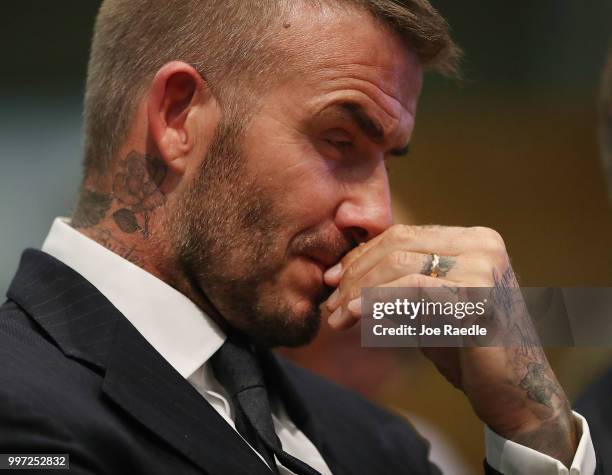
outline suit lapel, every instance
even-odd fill
[[[7,295],[29,313],[66,355],[96,367],[104,372],[103,391],[118,405],[210,475],[224,475],[230,473],[240,475],[269,475],[270,471],[267,467],[242,439],[185,379],[169,365],[114,306],[84,278],[51,256],[38,251],[28,250],[24,254],[17,274]]]
[[[190,385],[147,343],[126,319],[119,323],[113,351],[109,361],[103,387],[104,392],[133,416],[211,474],[258,474],[267,475],[271,473],[267,467],[242,439],[203,398],[194,388]]]

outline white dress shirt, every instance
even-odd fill
[[[211,318],[186,297],[156,277],[73,229],[65,218],[57,218],[54,223],[41,249],[70,267],[85,278],[108,299],[171,366],[188,381],[225,420],[235,430],[231,405],[227,393],[214,376],[208,360],[221,346],[225,340],[225,335]],[[536,451],[503,438],[486,428],[486,455],[488,463],[497,470],[508,475],[518,474],[541,475],[549,474],[592,475],[595,469],[595,455],[586,419],[574,413],[583,432],[570,471],[559,461]],[[282,403],[278,402],[272,406],[274,427],[285,451],[310,465],[324,475],[331,475],[331,471],[315,446],[290,420]],[[285,475],[294,473],[279,464],[279,473]]]

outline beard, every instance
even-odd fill
[[[257,344],[264,346],[299,346],[309,343],[319,331],[321,317],[319,306],[330,295],[330,289],[323,285],[311,297],[308,305],[293,306],[279,282],[279,276],[293,253],[299,254],[325,246],[340,255],[351,249],[342,236],[331,237],[310,231],[296,236],[290,249],[284,233],[286,221],[280,208],[281,197],[273,196],[259,185],[254,177],[247,174],[240,141],[242,135],[240,121],[222,120],[216,132],[198,175],[185,191],[173,213],[168,231],[173,237],[173,249],[180,266],[190,281],[232,329],[242,332]]]

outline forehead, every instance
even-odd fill
[[[290,26],[284,29],[285,45],[297,53],[296,58],[300,81],[315,95],[327,95],[342,91],[365,95],[392,116],[398,116],[402,110],[414,115],[422,84],[422,68],[416,54],[406,47],[399,36],[372,16],[369,12],[360,9],[331,7],[315,8],[302,6],[294,8],[285,24]]]

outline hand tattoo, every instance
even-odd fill
[[[442,287],[446,289],[450,292],[455,295],[458,295],[460,290],[459,288],[460,287],[443,285]]]
[[[492,290],[492,300],[497,310],[502,310],[506,317],[510,317],[514,306],[514,293],[518,291],[518,285],[511,266],[509,265],[507,269],[500,275],[496,268],[492,269],[494,286]]]
[[[446,256],[440,256],[439,259],[437,275],[439,277],[445,277],[451,269],[455,266],[456,262],[455,258]],[[429,275],[432,273],[433,261],[433,256],[428,254],[421,270],[421,274],[425,275]]]

